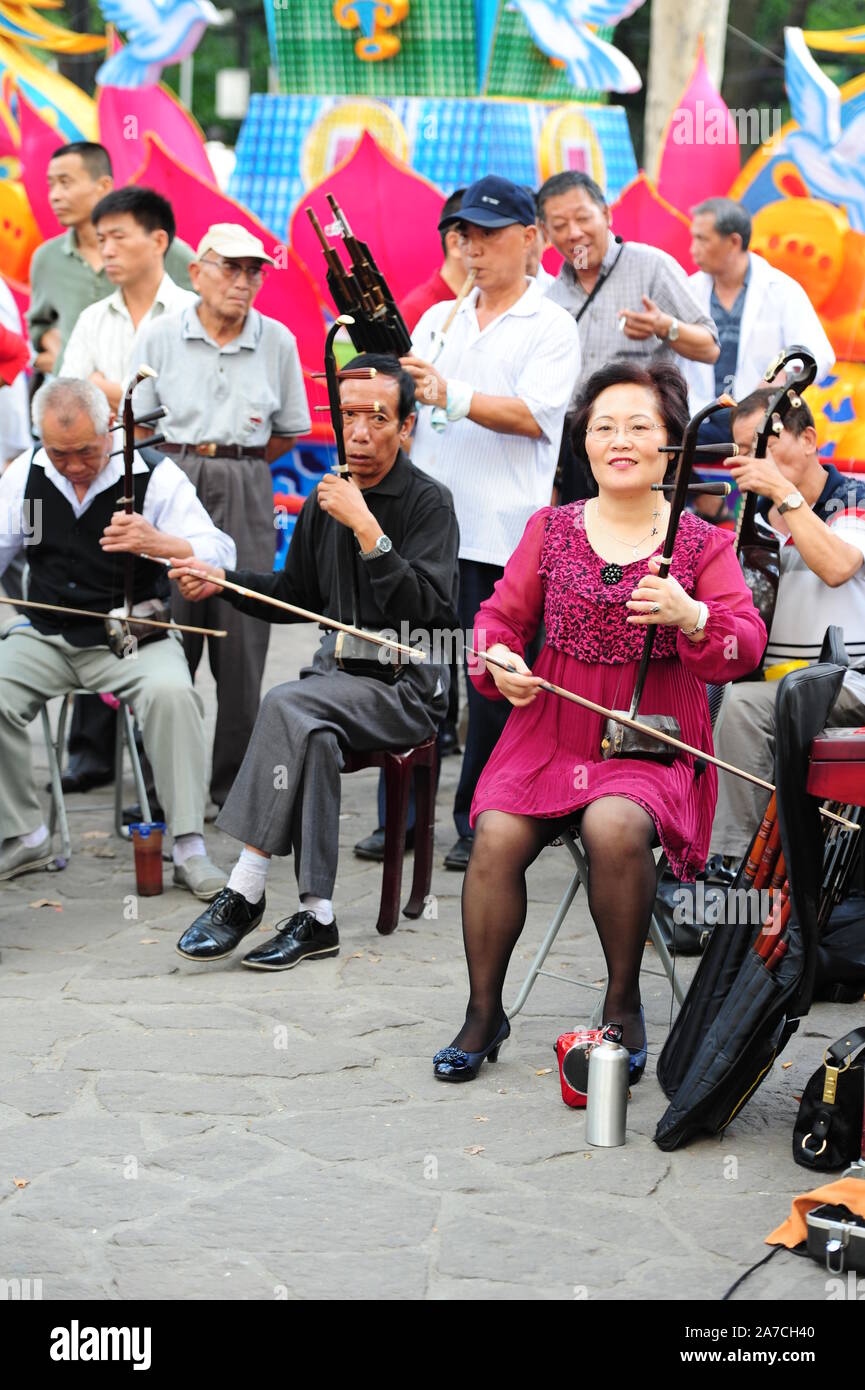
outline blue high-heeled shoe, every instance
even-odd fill
[[[510,1034],[510,1023],[505,1017],[495,1037],[488,1047],[478,1052],[469,1052],[452,1045],[440,1050],[433,1058],[435,1078],[441,1081],[459,1083],[475,1079],[484,1060],[495,1063],[502,1045]]]
[[[629,1054],[629,1081],[632,1086],[642,1078],[647,1060],[647,1032],[643,1007],[641,1006],[640,1013],[643,1031],[643,1042],[639,1048],[628,1048]]]

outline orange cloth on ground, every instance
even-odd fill
[[[789,1217],[764,1240],[766,1244],[782,1245],[792,1249],[807,1238],[806,1213],[821,1204],[843,1205],[860,1216],[865,1217],[865,1179],[852,1177],[837,1180],[794,1198]]]

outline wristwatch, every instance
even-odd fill
[[[778,514],[782,515],[788,511],[797,509],[804,504],[804,497],[797,491],[793,491],[784,498],[777,508]]]
[[[363,560],[370,560],[390,552],[393,548],[391,540],[385,535],[381,535],[377,540],[375,547],[369,552],[360,551],[360,558]]]
[[[679,338],[679,321],[673,316],[665,341],[674,342]]]

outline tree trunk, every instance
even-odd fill
[[[729,0],[651,0],[650,33],[650,51],[645,114],[643,165],[650,177],[656,178],[667,124],[686,88],[696,61],[699,40],[702,35],[708,69],[714,83],[720,89],[723,72]]]

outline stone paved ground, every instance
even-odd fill
[[[586,1146],[584,1116],[561,1105],[552,1047],[557,1033],[590,1015],[594,996],[555,980],[540,981],[496,1067],[486,1065],[475,1083],[449,1088],[433,1082],[430,1060],[459,1024],[466,994],[457,900],[462,878],[435,867],[435,919],[402,922],[390,939],[374,932],[381,870],[352,858],[350,845],[373,826],[374,774],[345,778],[337,907],[342,944],[340,957],[271,976],[245,971],[232,960],[207,969],[182,961],[173,944],[197,911],[191,897],[174,889],[140,902],[138,920],[127,919],[134,886],[131,849],[113,838],[106,793],[73,798],[73,858],[65,872],[32,874],[0,887],[0,1278],[42,1278],[44,1298],[601,1298],[714,1299],[765,1250],[762,1238],[788,1213],[790,1195],[811,1185],[789,1157],[796,1100],[824,1045],[851,1023],[850,1011],[818,1004],[769,1080],[724,1137],[663,1155],[650,1139],[665,1104],[653,1066],[669,1023],[669,989],[661,979],[643,975],[653,1057],[630,1105],[627,1147],[604,1151]],[[565,852],[549,848],[531,873],[529,922],[508,981],[511,998],[569,876]],[[825,1277],[816,1265],[784,1255],[752,1278],[741,1294],[760,1299],[826,1298]],[[599,946],[579,898],[552,969],[596,983],[602,974]],[[311,629],[274,628],[267,681],[292,678],[316,642]],[[271,875],[267,924],[296,909],[292,874],[284,861]],[[459,761],[445,761],[439,800],[438,861],[453,838],[449,809]],[[234,842],[208,829],[210,852],[227,867],[234,860]],[[212,716],[210,675],[202,683]]]

